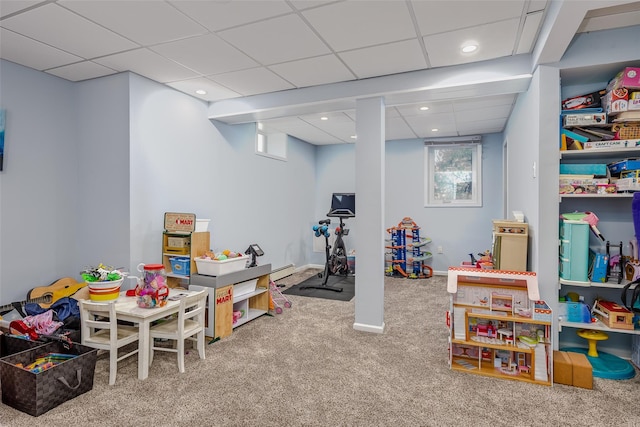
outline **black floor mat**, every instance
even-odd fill
[[[320,289],[314,288],[300,289],[306,286],[321,286],[324,279],[320,278],[316,275],[306,280],[283,291],[283,294],[294,295],[344,301],[350,301],[355,295],[355,276],[337,276],[329,275],[326,286],[342,288],[341,292],[328,289]]]

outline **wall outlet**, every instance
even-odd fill
[[[443,254],[443,248],[442,246],[438,246],[437,249],[437,253],[439,254]]]

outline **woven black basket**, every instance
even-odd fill
[[[12,335],[4,334],[0,336],[0,357],[4,357],[27,350],[33,348],[40,346],[44,344],[44,342],[27,340],[25,339],[16,337]]]
[[[2,402],[10,406],[33,416],[38,416],[71,399],[92,389],[97,355],[97,349],[75,344],[68,350],[61,342],[51,342],[46,344],[0,359],[0,374],[2,389]],[[56,353],[73,354],[77,356],[39,373],[34,373],[16,366],[16,363],[29,364],[48,353]]]

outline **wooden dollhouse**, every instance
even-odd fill
[[[450,332],[449,363],[451,369],[476,374],[548,385],[552,383],[551,369],[552,365],[551,314],[545,302],[540,300],[536,274],[532,272],[521,272],[450,267],[448,273],[448,291],[450,295],[450,306],[447,318]]]

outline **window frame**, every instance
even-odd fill
[[[255,154],[277,160],[286,161],[287,159],[287,153],[288,135],[279,133],[277,134],[271,134],[272,138],[269,138],[270,134],[264,128],[262,124],[258,122],[256,125],[255,146]]]
[[[424,207],[443,207],[447,208],[456,207],[482,207],[482,145],[477,139],[467,139],[466,141],[443,143],[445,142],[425,141],[424,156],[425,173]],[[471,162],[471,193],[472,197],[469,199],[458,199],[444,200],[436,199],[435,192],[435,175],[436,171],[435,162],[435,152],[439,149],[467,149],[473,147]]]

